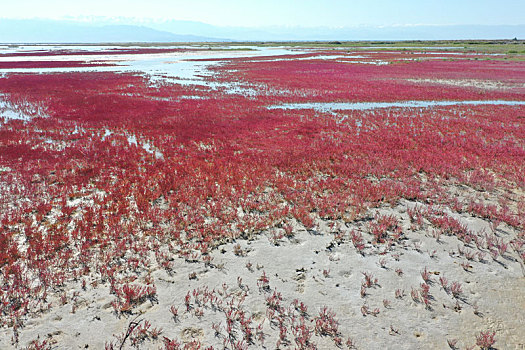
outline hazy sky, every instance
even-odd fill
[[[83,1],[65,0],[16,0],[14,1],[2,1],[0,17],[9,18],[51,18],[56,19],[68,17],[89,16],[131,17],[149,19],[165,20],[169,19],[198,21],[221,26],[310,26],[328,26],[335,27],[365,25],[450,24],[525,24],[525,0],[340,0],[161,0],[87,0]]]

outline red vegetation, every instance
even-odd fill
[[[481,331],[479,335],[476,338],[476,345],[480,346],[481,349],[492,349],[492,345],[496,342],[495,335],[496,332],[490,331]]]
[[[89,276],[102,283],[109,283],[116,298],[114,305],[117,312],[124,312],[155,296],[155,285],[139,287],[130,282],[153,264],[169,269],[174,256],[211,263],[208,250],[222,242],[241,237],[250,237],[269,228],[286,226],[295,220],[314,232],[317,218],[355,220],[369,208],[405,199],[460,208],[498,224],[503,222],[523,231],[525,225],[525,208],[505,200],[493,208],[480,195],[459,200],[448,190],[455,186],[469,186],[481,192],[495,189],[525,188],[524,106],[461,106],[414,109],[398,108],[348,112],[344,121],[338,116],[308,111],[268,110],[266,105],[294,101],[396,101],[406,99],[523,99],[523,90],[487,91],[472,88],[417,85],[403,78],[432,77],[525,80],[523,66],[520,62],[460,61],[455,62],[427,61],[378,66],[332,62],[292,61],[253,62],[236,59],[218,69],[220,80],[259,84],[262,95],[255,98],[225,94],[215,90],[165,83],[154,85],[144,76],[110,73],[14,74],[0,78],[0,94],[34,119],[28,121],[12,120],[0,124],[0,323],[15,324],[25,315],[47,308],[47,295],[62,288],[65,282]],[[446,233],[467,241],[476,240],[472,233],[442,212],[413,213],[414,222],[422,224],[424,217]],[[375,245],[391,245],[402,239],[402,231],[395,217],[379,216],[370,223]],[[322,309],[316,320],[316,333],[338,337],[332,312]],[[292,332],[298,345],[307,349],[310,333],[298,320]],[[487,238],[486,250],[504,255],[507,243]],[[366,243],[359,232],[352,232],[352,243],[364,255]],[[273,312],[282,313],[277,294],[268,296]],[[525,258],[523,234],[511,244]],[[456,297],[461,296],[461,284],[443,284]],[[238,327],[253,328],[249,321],[237,314]],[[260,290],[270,293],[266,275],[259,279]],[[187,312],[198,305],[188,294]],[[378,283],[365,275],[366,289]],[[31,106],[43,109],[47,117],[38,116]],[[291,343],[284,327],[281,341]],[[429,296],[425,284],[421,294]],[[419,300],[417,289],[412,297]]]
[[[359,52],[364,58],[341,60],[315,60],[315,55],[309,60],[285,60],[276,60],[275,57],[244,59],[234,59],[228,64],[218,66],[214,69],[221,73],[220,79],[227,81],[240,81],[256,84],[262,93],[275,94],[271,99],[284,102],[304,102],[321,101],[334,102],[338,101],[351,102],[367,101],[372,102],[415,100],[474,100],[501,99],[520,100],[525,92],[523,85],[507,91],[485,90],[481,85],[467,88],[459,86],[425,83],[424,89],[420,82],[409,81],[409,79],[447,79],[452,80],[471,79],[481,81],[486,80],[507,83],[522,83],[525,75],[525,65],[521,62],[489,61],[478,61],[454,56],[454,61],[437,60],[403,61],[400,53],[381,53]],[[379,61],[385,65],[373,64]],[[322,56],[327,53],[317,53]]]

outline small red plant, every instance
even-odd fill
[[[495,336],[496,332],[486,330],[488,331],[481,331],[476,337],[476,345],[480,346],[481,349],[487,350],[492,348],[496,341]]]
[[[338,334],[338,322],[335,318],[335,313],[326,307],[322,307],[320,311],[318,316],[314,318],[315,322],[315,331],[318,335],[325,336],[336,337]]]
[[[462,287],[460,283],[458,282],[453,282],[450,286],[449,291],[450,289],[450,291],[454,297],[455,298],[459,298],[462,294]]]

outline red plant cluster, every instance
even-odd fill
[[[245,59],[234,59],[227,63],[213,68],[222,74],[218,78],[227,81],[238,81],[257,85],[261,94],[271,95],[272,101],[291,102],[301,102],[324,101],[329,102],[342,101],[346,102],[373,101],[434,100],[477,100],[496,99],[521,100],[525,91],[522,84],[525,73],[525,65],[521,62],[482,60],[465,59],[408,61],[400,60],[401,54],[358,52],[365,57],[354,59],[320,60],[314,58],[323,52],[311,56],[312,60],[280,60],[273,57]],[[466,79],[478,81],[480,86],[465,87],[432,83],[431,79],[459,81]],[[520,83],[515,88],[503,91],[483,89],[483,81],[503,83]],[[413,79],[430,79],[424,84]],[[379,58],[383,64],[375,64]],[[276,90],[281,93],[273,95]]]
[[[486,218],[496,225],[502,222],[524,232],[525,219],[524,192],[511,192],[525,187],[524,106],[463,106],[416,109],[398,108],[348,112],[345,120],[328,113],[270,109],[266,106],[284,101],[394,101],[406,99],[524,99],[522,90],[488,92],[462,87],[425,86],[401,81],[405,78],[432,76],[485,78],[495,73],[498,78],[525,81],[523,66],[520,62],[461,61],[453,62],[427,61],[378,66],[327,62],[296,61],[254,62],[236,60],[216,70],[221,75],[208,78],[232,82],[261,84],[261,95],[254,98],[199,87],[151,82],[144,76],[112,73],[11,74],[0,78],[0,94],[32,120],[5,120],[0,125],[0,315],[1,324],[18,324],[24,316],[46,309],[50,295],[64,288],[65,283],[91,276],[95,283],[109,283],[118,298],[117,310],[123,311],[155,293],[133,289],[129,283],[154,266],[168,269],[177,255],[189,261],[201,260],[212,264],[208,251],[219,243],[240,237],[248,238],[269,228],[287,228],[294,221],[315,232],[317,219],[354,221],[369,208],[405,199],[457,208]],[[395,217],[378,217],[369,225],[375,236],[374,246],[400,239],[402,233]],[[432,211],[420,214],[444,231],[465,240],[477,239],[452,219]],[[510,192],[496,205],[485,203],[485,197],[496,188]],[[491,238],[485,245],[487,250],[503,254],[508,244]],[[470,197],[458,199],[449,189],[463,186],[475,189]],[[359,232],[353,232],[352,241],[361,254],[367,244]],[[510,244],[525,259],[524,233]],[[296,329],[294,336],[307,343],[308,334]],[[260,289],[269,289],[263,278]],[[44,109],[45,116],[35,113]]]
[[[155,300],[156,294],[156,288],[153,286],[141,286],[135,285],[125,284],[120,288],[115,288],[113,292],[117,295],[118,299],[112,303],[115,310],[118,314],[123,313],[130,312],[133,306],[140,304],[148,299]]]
[[[479,335],[477,336],[476,337],[476,345],[480,346],[481,349],[492,349],[492,345],[496,342],[495,335],[496,332],[492,331],[481,331]]]

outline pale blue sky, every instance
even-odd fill
[[[525,24],[525,0],[349,0],[188,0],[184,1],[174,0],[86,0],[82,1],[68,0],[16,0],[14,1],[2,1],[0,17],[9,18],[46,18],[59,19],[67,17],[92,16],[127,17],[162,20],[189,20],[224,26],[246,26],[250,27],[273,26],[306,26],[310,27],[321,26],[340,27],[362,25],[377,25],[444,24]]]

